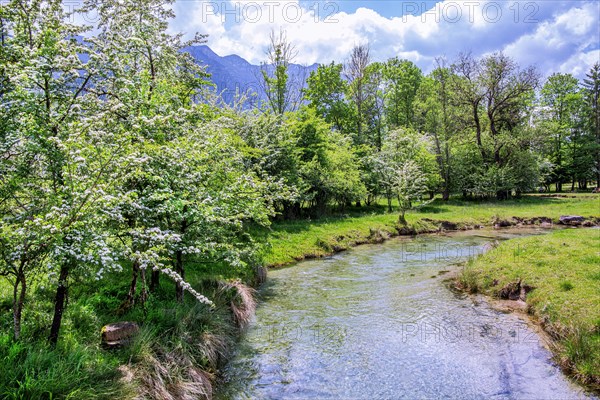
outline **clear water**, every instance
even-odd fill
[[[484,302],[475,303],[471,298],[451,291],[444,282],[444,271],[455,269],[456,264],[482,251],[485,245],[495,239],[505,239],[535,231],[484,232],[390,240],[383,245],[362,246],[326,259],[304,262],[285,269],[270,271],[268,284],[261,289],[261,303],[254,322],[243,339],[240,349],[226,372],[227,381],[218,399],[410,399],[433,398],[470,399],[575,399],[589,397],[580,388],[569,381],[551,361],[551,356],[532,329],[515,315],[495,311]]]

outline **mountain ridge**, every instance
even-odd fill
[[[185,48],[184,51],[188,52],[199,64],[206,67],[206,72],[210,74],[210,79],[216,86],[215,91],[222,96],[224,102],[231,105],[235,102],[236,98],[239,94],[245,93],[253,98],[249,105],[253,105],[266,100],[266,96],[261,84],[262,77],[261,66],[250,63],[242,57],[236,54],[231,54],[224,56],[217,55],[208,45],[196,45]],[[291,82],[301,83],[303,87],[306,79],[312,71],[316,70],[319,64],[315,63],[309,66],[291,63],[288,69],[290,83]]]

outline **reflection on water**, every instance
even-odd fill
[[[289,268],[269,272],[269,283],[261,291],[262,302],[255,319],[226,373],[228,382],[219,397],[223,399],[312,399],[447,398],[548,399],[587,398],[580,388],[569,382],[551,362],[549,353],[541,344],[539,338],[518,316],[497,312],[484,303],[476,304],[468,297],[451,291],[443,283],[445,273],[458,263],[483,251],[491,241],[535,231],[479,232],[475,235],[465,233],[448,236],[424,236],[413,239],[399,239],[375,246],[363,246],[327,259],[304,262]]]

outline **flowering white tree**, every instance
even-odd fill
[[[136,1],[101,1],[89,0],[85,6],[98,10],[100,35],[92,41],[106,60],[105,70],[112,72],[93,91],[104,96],[114,116],[114,130],[129,133],[132,141],[119,183],[118,202],[112,211],[114,232],[122,239],[122,252],[132,265],[132,278],[126,306],[133,306],[136,295],[138,275],[145,281],[147,269],[152,269],[152,283],[157,284],[159,271],[176,280],[176,296],[181,302],[185,288],[203,302],[210,303],[208,299],[194,292],[185,281],[185,262],[191,259],[201,259],[207,262],[223,261],[232,266],[242,265],[253,258],[257,247],[247,232],[248,224],[267,224],[273,211],[272,198],[278,194],[282,186],[263,177],[257,170],[247,168],[244,151],[247,146],[235,133],[235,122],[218,116],[226,112],[194,101],[205,85],[205,73],[182,48],[190,44],[181,41],[180,36],[167,33],[167,20],[174,16],[168,7],[173,1],[154,0]],[[141,299],[146,296],[144,284]],[[202,41],[203,37],[198,36],[194,42]]]
[[[439,180],[434,155],[429,151],[432,145],[427,137],[409,129],[398,129],[388,133],[384,141],[381,151],[372,157],[371,164],[375,174],[378,178],[380,185],[388,200],[388,210],[392,212],[392,199],[397,197],[401,214],[400,219],[401,224],[406,222],[404,216],[406,211],[412,208],[412,203],[421,198],[427,191],[436,186]]]
[[[269,216],[273,214],[273,202],[281,188],[278,184],[261,179],[255,172],[245,167],[245,157],[239,146],[244,144],[227,129],[228,121],[216,120],[199,127],[189,127],[187,133],[165,146],[155,159],[161,170],[161,188],[162,203],[159,210],[164,229],[177,234],[181,240],[173,244],[170,256],[174,270],[181,276],[185,276],[185,262],[191,260],[210,262],[224,262],[233,267],[242,267],[253,261],[258,244],[253,241],[247,230],[249,224],[269,225]],[[183,299],[183,288],[179,283],[175,291],[179,302]]]
[[[421,168],[413,160],[409,160],[395,167],[392,177],[392,189],[398,200],[400,213],[399,218],[399,223],[406,225],[405,212],[413,207],[413,203],[421,199],[427,191],[427,179]]]
[[[178,287],[182,287],[183,278],[168,267],[166,255],[181,239],[179,235],[163,227],[161,218],[166,196],[163,176],[167,175],[172,163],[161,165],[156,160],[177,137],[186,134],[185,128],[199,115],[193,113],[195,96],[204,84],[206,75],[188,54],[181,51],[185,46],[202,41],[203,36],[198,36],[193,42],[181,42],[181,35],[173,35],[167,32],[168,20],[174,16],[169,6],[174,2],[169,0],[119,1],[107,1],[87,0],[83,10],[97,12],[99,16],[98,35],[90,40],[102,57],[104,76],[91,91],[104,98],[104,109],[112,118],[112,130],[129,136],[131,141],[118,185],[118,202],[111,211],[113,232],[122,239],[121,254],[132,264],[132,278],[126,308],[134,304],[139,273],[143,282],[149,265],[153,270],[153,282],[158,280],[158,272],[163,271],[178,282]],[[209,302],[205,297],[198,295],[199,300]],[[142,299],[146,296],[144,285]]]
[[[2,141],[0,205],[2,209],[1,271],[14,284],[13,313],[15,337],[20,335],[21,317],[29,279],[44,268],[48,268],[51,282],[56,285],[55,311],[49,341],[56,342],[64,308],[68,277],[77,270],[88,274],[87,266],[100,265],[111,267],[117,264],[107,244],[107,234],[100,229],[104,216],[99,211],[105,203],[112,201],[112,175],[116,174],[124,143],[119,137],[97,127],[99,121],[96,114],[100,100],[87,91],[98,74],[96,56],[85,43],[76,39],[86,29],[68,23],[61,1],[12,0],[1,8],[4,33],[1,53],[4,79],[11,88],[3,96],[2,118],[8,130]]]
[[[212,303],[183,280],[187,261],[222,262],[234,267],[252,263],[260,246],[253,241],[247,230],[253,224],[268,225],[274,199],[281,199],[284,187],[247,160],[248,146],[235,131],[238,124],[232,114],[198,102],[207,75],[182,49],[188,44],[166,31],[172,0],[86,1],[85,9],[99,12],[98,34],[85,40],[79,39],[86,29],[69,23],[60,0],[12,0],[0,6],[0,88],[0,132],[0,276],[7,278],[13,286],[14,337],[18,338],[28,291],[37,276],[55,289],[54,311],[49,339],[53,345],[58,341],[70,281],[100,279],[106,272],[131,262],[133,275],[126,305],[133,306],[139,275],[145,284],[145,272],[152,268],[154,279],[160,271],[175,280],[179,301],[185,289],[201,302]]]

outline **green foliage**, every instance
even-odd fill
[[[268,105],[271,111],[278,115],[282,115],[286,112],[296,110],[300,103],[302,83],[291,81],[288,72],[289,63],[293,61],[297,53],[294,46],[288,42],[285,31],[281,29],[278,36],[273,29],[270,36],[270,46],[267,53],[268,57],[268,61],[264,63],[261,68],[263,90],[268,100]]]
[[[342,78],[343,65],[332,63],[328,65],[319,65],[316,71],[313,71],[307,79],[307,86],[303,91],[305,100],[308,100],[308,106],[315,109],[317,114],[336,129],[341,132],[348,132],[350,128],[349,123],[350,107],[344,99],[344,95],[347,90],[347,83]]]
[[[510,166],[520,162],[521,155],[527,158],[527,153],[533,150],[535,143],[531,137],[528,122],[533,110],[535,90],[539,80],[539,73],[532,67],[522,69],[515,61],[500,52],[475,60],[470,54],[461,54],[452,67],[452,73],[450,81],[452,90],[451,103],[460,110],[458,114],[462,124],[475,131],[466,130],[470,138],[467,144],[468,148],[460,151],[468,156],[467,162],[472,165],[468,167],[479,175],[470,177],[470,183],[476,194],[496,191],[497,199],[505,199],[510,197],[515,190],[518,194],[520,189],[517,185],[516,169],[511,171]],[[479,163],[473,155],[473,148],[480,155]],[[471,190],[463,185],[462,191],[466,194]],[[482,180],[483,191],[476,186]],[[458,164],[462,164],[462,160],[454,160]],[[493,186],[486,186],[487,182]]]
[[[414,105],[419,87],[422,79],[422,72],[415,64],[407,60],[400,60],[396,57],[388,60],[384,65],[383,72],[386,88],[386,101],[385,110],[387,121],[392,128],[401,126],[408,127],[412,127],[414,122]]]
[[[586,128],[585,121],[585,97],[584,92],[579,86],[578,80],[570,74],[563,74],[557,73],[550,76],[542,88],[540,104],[545,108],[539,115],[539,127],[547,137],[546,145],[544,153],[554,166],[552,172],[547,181],[555,183],[560,190],[563,184],[571,181],[580,183],[584,180],[594,179],[593,171],[595,162],[595,135]]]
[[[302,180],[307,186],[303,194],[303,201],[308,202],[316,212],[322,214],[328,203],[332,201],[342,206],[359,199],[364,195],[365,190],[358,171],[354,166],[357,162],[349,141],[341,133],[331,130],[328,124],[316,115],[315,111],[309,107],[300,111],[297,116],[288,119],[288,127],[297,140],[297,145],[300,152],[298,170]]]
[[[597,187],[600,187],[600,101],[600,63],[597,62],[586,75],[582,82],[583,90],[583,95],[585,102],[583,114],[584,118],[583,124],[585,131],[593,144],[590,147],[590,154],[595,156],[595,175]]]
[[[439,176],[434,156],[430,152],[431,144],[427,137],[410,129],[400,129],[390,132],[387,136],[381,151],[374,156],[373,165],[375,173],[378,175],[380,184],[387,198],[389,211],[391,211],[391,198],[397,198],[401,213],[401,221],[403,221],[405,211],[413,207],[413,202],[418,202],[428,189],[432,190],[436,188]]]

